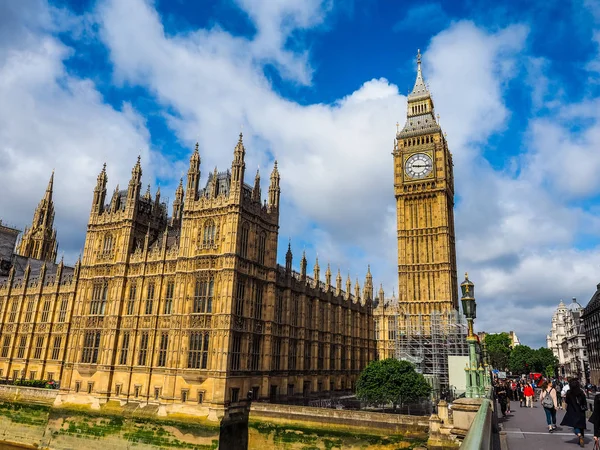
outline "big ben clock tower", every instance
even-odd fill
[[[417,54],[417,76],[413,90],[408,96],[407,120],[403,128],[397,131],[394,149],[394,176],[397,219],[399,292],[399,303],[405,314],[419,314],[428,315],[434,312],[449,312],[458,308],[454,218],[453,214],[454,200],[453,166],[452,159],[445,137],[436,119],[433,101],[423,78],[421,70],[421,54]]]

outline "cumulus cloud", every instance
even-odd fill
[[[0,209],[3,221],[21,228],[30,223],[35,205],[42,197],[52,168],[56,168],[55,185],[56,221],[61,251],[65,252],[67,261],[74,262],[82,246],[95,178],[105,160],[109,162],[108,175],[125,181],[137,154],[141,153],[147,164],[149,157],[148,133],[142,119],[127,103],[118,111],[105,104],[91,80],[70,75],[65,69],[64,60],[71,56],[72,51],[52,35],[52,31],[61,28],[62,24],[54,22],[56,16],[41,2],[32,2],[30,9],[22,7],[11,9],[12,2],[3,2],[0,8],[0,17],[10,22],[10,33],[1,33],[0,42],[0,121],[0,174],[5,190],[0,199]]]

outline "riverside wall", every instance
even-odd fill
[[[0,442],[31,445],[41,449],[63,450],[82,447],[87,450],[126,449],[135,448],[140,450],[166,448],[185,448],[201,450],[217,449],[219,444],[219,423],[210,421],[206,418],[181,414],[171,414],[160,418],[157,406],[110,401],[96,409],[85,406],[62,403],[60,407],[54,406],[58,392],[52,390],[0,385]],[[254,403],[250,411],[248,438],[250,450],[284,449],[289,450],[371,449],[384,450],[421,447],[427,439],[428,417],[395,415],[361,411],[354,411]]]

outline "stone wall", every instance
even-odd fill
[[[0,401],[14,402],[26,404],[39,404],[51,406],[54,402],[59,392],[58,390],[26,387],[6,385],[0,385]]]

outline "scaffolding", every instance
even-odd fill
[[[466,339],[467,333],[467,324],[457,310],[445,312],[433,312],[429,314],[408,314],[398,313],[396,319],[396,326],[395,355],[396,359],[408,361],[415,365],[416,370],[427,378],[438,395],[449,388],[449,377],[448,356],[468,356],[468,348]]]

